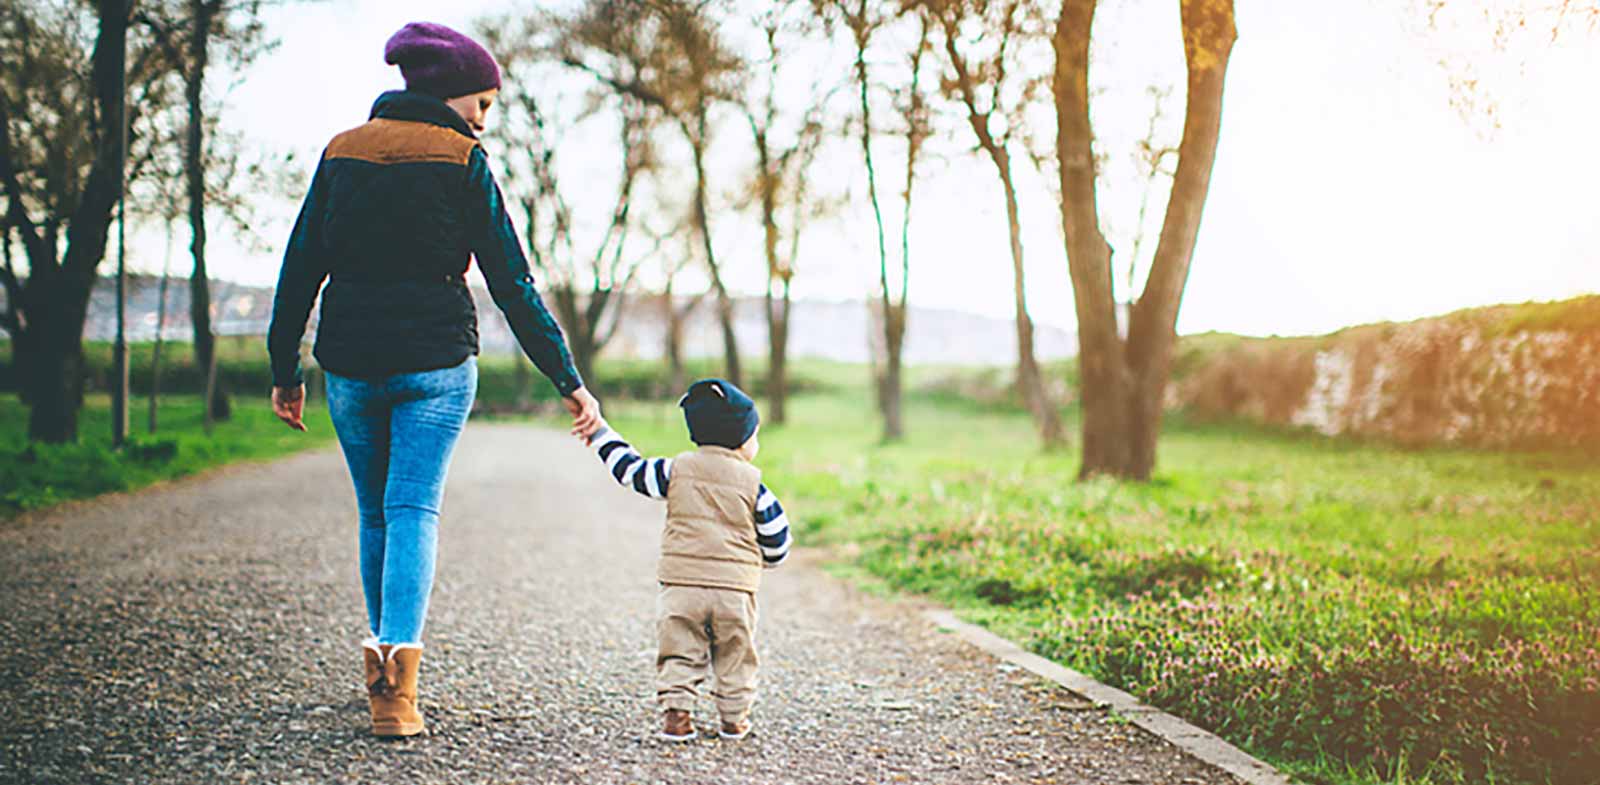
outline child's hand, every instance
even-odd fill
[[[608,424],[603,418],[599,418],[592,429],[587,433],[574,433],[586,446],[592,446],[595,436],[608,429]]]
[[[600,404],[586,388],[580,386],[569,395],[561,399],[562,404],[573,417],[571,434],[588,439],[594,433],[601,418]]]

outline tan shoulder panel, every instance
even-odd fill
[[[684,452],[673,459],[673,477],[680,477],[730,486],[749,493],[753,502],[760,485],[762,475],[759,468],[736,456],[732,451],[721,448],[700,449],[702,450]]]
[[[355,159],[381,164],[416,163],[448,163],[466,166],[478,142],[449,129],[429,123],[378,118],[338,135],[329,143],[325,155],[327,159]]]

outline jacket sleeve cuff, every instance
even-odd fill
[[[575,370],[569,368],[566,373],[551,379],[561,397],[567,397],[580,388],[584,386],[584,382]]]
[[[286,374],[274,373],[274,386],[282,388],[291,388],[300,386],[304,381],[303,373],[300,368],[296,367],[293,371]]]
[[[294,357],[285,356],[277,346],[270,346],[269,351],[273,356],[270,362],[271,373],[274,387],[295,387],[303,383],[304,379],[302,364],[297,352]]]

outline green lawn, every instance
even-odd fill
[[[883,447],[864,387],[846,385],[803,396],[793,403],[791,425],[764,427],[759,465],[796,520],[802,542],[838,547],[854,576],[898,589],[927,593],[1045,654],[1115,684],[1212,730],[1311,782],[1508,782],[1593,783],[1600,766],[1600,465],[1574,456],[1401,450],[1242,428],[1172,424],[1163,436],[1157,480],[1147,485],[1075,481],[1076,454],[1042,455],[1027,418],[1011,408],[982,406],[943,395],[911,399],[906,442]],[[608,418],[643,450],[668,454],[689,446],[674,406],[618,403],[607,406]]]
[[[907,440],[881,446],[863,368],[808,363],[801,371],[807,392],[791,400],[791,425],[764,427],[759,465],[794,517],[801,542],[836,549],[839,571],[883,587],[929,594],[1041,653],[1107,680],[1222,735],[1306,780],[1319,783],[1486,782],[1594,785],[1600,759],[1600,463],[1573,455],[1411,451],[1236,427],[1170,424],[1163,437],[1157,480],[1146,485],[1075,481],[1076,453],[1040,454],[1029,421],[1000,390],[925,371],[907,403]],[[134,399],[135,442],[120,454],[109,449],[107,400],[91,396],[75,446],[26,446],[26,411],[8,396],[0,399],[0,517],[63,500],[145,485],[229,461],[271,458],[332,439],[324,405],[312,403],[307,436],[284,429],[261,400],[236,397],[235,418],[204,437],[195,398],[171,397],[158,436],[142,435],[144,398]],[[606,398],[608,418],[643,449],[660,455],[689,447],[676,406]],[[525,396],[513,367],[488,363],[489,399]],[[616,390],[644,389],[662,374],[634,363],[607,380]]]
[[[312,446],[327,444],[334,434],[322,402],[314,401],[307,414],[308,434],[291,431],[274,417],[266,399],[235,396],[232,419],[217,424],[211,437],[203,433],[201,403],[197,396],[164,396],[156,435],[146,432],[148,398],[136,397],[130,407],[130,443],[121,451],[111,450],[110,403],[105,395],[91,395],[80,415],[78,443],[60,445],[27,444],[27,411],[12,394],[0,399],[0,518],[63,501],[134,488],[190,474],[231,461],[272,459]]]

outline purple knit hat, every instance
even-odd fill
[[[426,22],[414,22],[407,24],[389,38],[385,47],[385,62],[399,66],[408,88],[446,99],[501,87],[500,68],[490,53],[471,38],[443,25]]]

